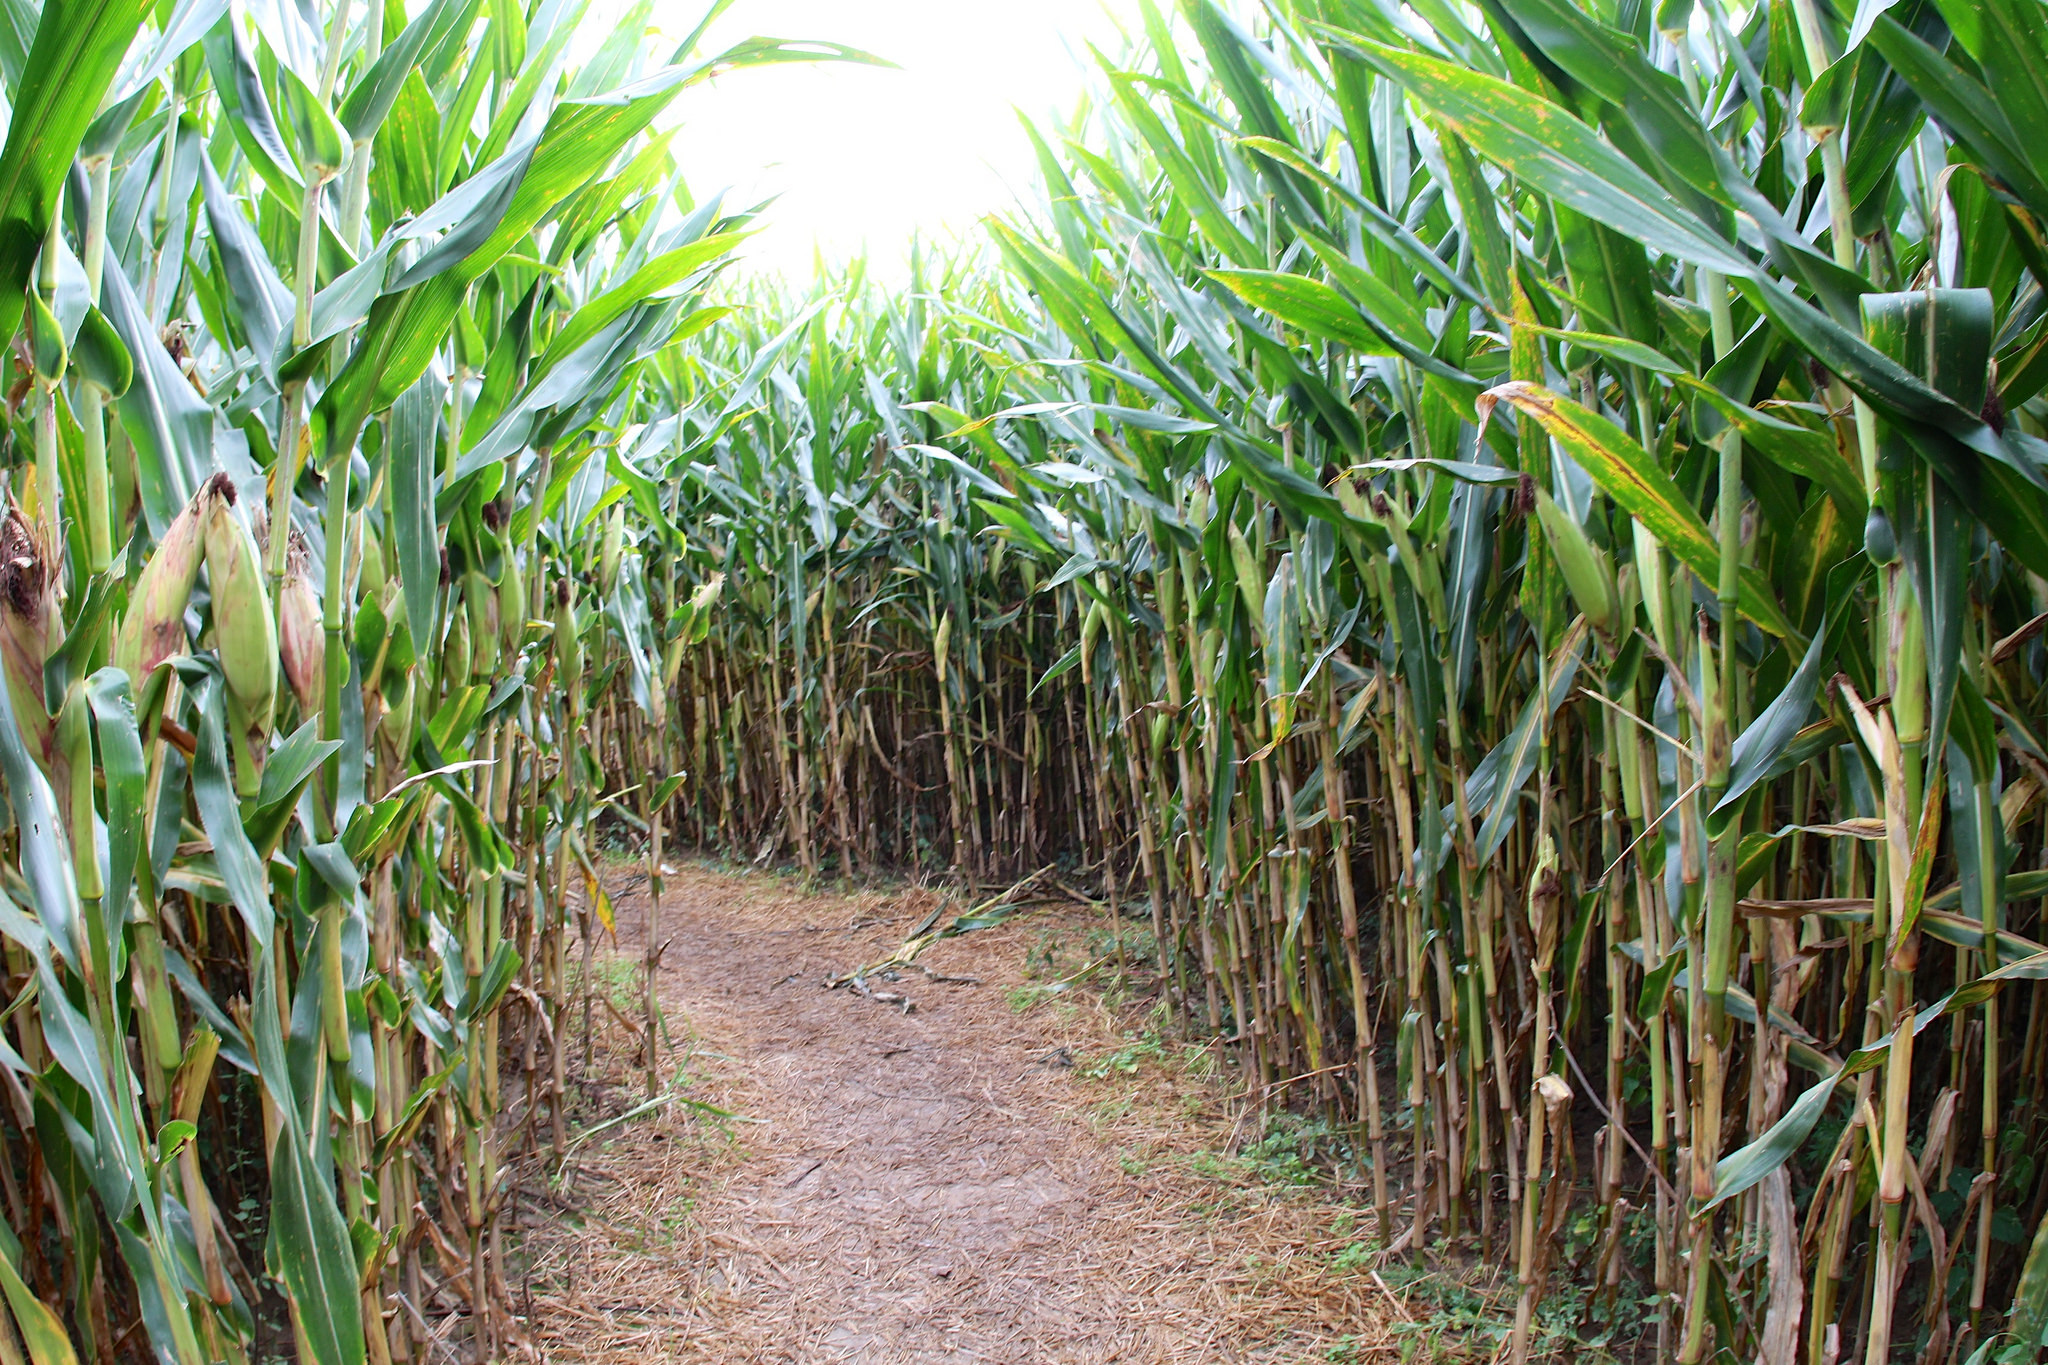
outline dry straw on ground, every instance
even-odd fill
[[[1081,943],[1102,921],[1076,905],[1039,907],[1002,925],[937,944],[895,982],[872,981],[877,996],[904,995],[913,1009],[819,983],[891,954],[938,903],[930,890],[812,895],[785,881],[688,869],[668,883],[663,994],[687,1100],[725,1110],[730,1119],[679,1101],[578,1145],[543,1212],[525,1219],[529,1323],[548,1360],[1173,1362],[1304,1359],[1343,1344],[1351,1358],[1393,1353],[1380,1322],[1388,1304],[1369,1276],[1331,1264],[1365,1229],[1304,1193],[1192,1172],[1191,1166],[1244,1131],[1242,1108],[1192,1052],[1136,1061],[1127,1019],[1075,990],[1023,1009],[1027,955],[1050,940]],[[585,1093],[591,1119],[638,1104],[638,1034],[601,1006]],[[619,954],[598,959],[626,991],[640,927],[638,894],[620,896]]]

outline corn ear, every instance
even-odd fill
[[[57,717],[57,770],[54,784],[65,800],[64,813],[69,830],[78,892],[87,901],[101,897],[104,889],[95,834],[94,773],[90,707],[82,683],[72,683]]]
[[[277,634],[260,556],[252,533],[236,509],[233,484],[220,477],[213,482],[222,495],[207,508],[205,527],[206,560],[213,602],[213,620],[216,645],[227,687],[227,708],[238,795],[249,798],[259,790],[262,764],[274,720],[279,650]]]
[[[221,485],[232,487],[225,474],[211,478],[174,518],[135,583],[114,644],[113,661],[129,675],[131,686],[139,693],[145,678],[164,660],[185,652],[189,644],[184,619],[205,553],[204,527],[212,505],[222,498]]]
[[[496,677],[499,656],[499,613],[496,587],[480,572],[473,570],[464,575],[462,591],[463,603],[467,617],[471,675]]]
[[[360,559],[357,588],[357,601],[383,601],[388,577],[385,568],[382,544],[374,529],[365,520],[362,524]]]
[[[1590,540],[1583,528],[1547,494],[1539,488],[1536,492],[1536,510],[1566,585],[1589,622],[1604,638],[1613,639],[1620,622],[1619,598],[1610,557]]]
[[[1084,669],[1090,666],[1095,648],[1107,618],[1107,611],[1099,598],[1091,601],[1083,620],[1080,639],[1081,661]]]
[[[150,1060],[161,1069],[169,1070],[178,1067],[182,1058],[176,1010],[165,962],[161,932],[154,920],[145,918],[132,925],[131,983],[138,996],[138,1021],[142,1025],[141,1037]]]
[[[710,626],[710,612],[721,596],[725,582],[725,575],[721,572],[714,572],[692,592],[689,602],[690,616],[688,638],[691,644],[700,643],[707,638]],[[835,586],[828,579],[826,585],[828,605]]]
[[[442,677],[449,694],[467,686],[472,674],[472,647],[469,617],[465,611],[453,612],[443,647],[442,664]]]
[[[325,640],[320,603],[302,565],[294,565],[283,585],[279,614],[280,627],[279,650],[284,674],[304,716],[311,717],[320,711],[325,691]]]
[[[528,598],[523,573],[515,556],[508,554],[505,560],[503,573],[497,587],[495,603],[504,657],[515,657],[521,647],[528,615]]]
[[[1239,591],[1243,599],[1248,619],[1263,640],[1266,580],[1254,551],[1235,522],[1229,522],[1226,531],[1234,573]]]
[[[62,639],[63,626],[51,563],[28,517],[17,504],[10,504],[4,519],[0,519],[0,668],[4,668],[10,700],[23,740],[47,776],[54,758],[55,722],[45,704],[43,665]]]
[[[581,686],[583,666],[581,644],[578,632],[571,580],[564,578],[557,581],[554,638],[553,642],[558,671],[564,691],[570,702],[573,712],[580,713],[582,694]]]
[[[607,594],[615,583],[623,552],[625,520],[623,503],[614,503],[607,517],[600,553],[599,579],[602,588]]]

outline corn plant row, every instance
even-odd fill
[[[1520,1285],[1509,1355],[1533,1351],[1560,1274],[1584,1288],[1578,1325],[1682,1361],[2033,1360],[2048,1318],[2040,1100],[2048,1056],[2044,947],[2048,516],[2044,12],[2035,0],[1869,6],[1513,0],[1467,5],[1278,0],[1256,11],[1191,0],[1103,66],[1090,108],[1038,137],[1044,196],[990,229],[1003,269],[927,262],[906,291],[844,279],[807,296],[768,297],[641,392],[643,491],[672,524],[668,599],[719,591],[701,649],[675,650],[666,746],[692,778],[671,812],[682,837],[843,873],[909,861],[1001,888],[1037,872],[1151,922],[1163,989],[1262,1099],[1352,1124],[1381,1249],[1419,1255],[1443,1238],[1511,1265]]]
[[[691,198],[655,119],[713,70],[860,53],[758,38],[702,55],[703,26],[656,50],[641,2],[578,67],[567,62],[586,4],[132,2],[27,1],[0,28],[9,121],[0,169],[0,330],[15,339],[0,514],[0,761],[9,815],[0,870],[6,1036],[0,1044],[0,1361],[357,1362],[514,1355],[524,1342],[506,1286],[510,1210],[547,1192],[537,1164],[569,1143],[572,906],[604,908],[585,829],[618,791],[647,728],[606,691],[628,661],[643,680],[657,655],[637,550],[601,540],[621,422],[652,359],[723,316],[706,296],[751,215]],[[638,687],[623,702],[660,717],[660,697]]]

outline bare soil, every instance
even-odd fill
[[[1119,1010],[1062,979],[1101,952],[1103,917],[1078,905],[1046,906],[930,947],[897,981],[870,978],[871,997],[820,983],[891,956],[942,901],[927,888],[835,894],[806,891],[795,879],[690,867],[666,879],[658,933],[667,946],[660,974],[672,1103],[593,1134],[575,1147],[552,1196],[557,1212],[526,1215],[528,1325],[545,1359],[567,1361],[1123,1362],[1361,1360],[1395,1353],[1380,1320],[1391,1302],[1365,1272],[1331,1264],[1370,1228],[1317,1192],[1279,1188],[1228,1158],[1254,1121],[1208,1053],[1145,1029],[1144,1000]],[[579,1087],[589,1115],[626,1113],[644,1097],[635,1015],[645,918],[644,880],[617,866],[605,878],[619,904],[617,950],[600,954],[595,974],[618,1010],[598,1009],[591,1064]]]

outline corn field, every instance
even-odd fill
[[[1634,1358],[1882,1365],[2032,1362],[2048,1328],[2048,925],[2048,17],[2037,0],[1822,1],[1300,0],[1137,8],[1086,109],[1034,129],[1041,185],[980,247],[915,255],[905,288],[847,271],[802,290],[730,270],[758,210],[695,196],[672,149],[676,95],[716,73],[778,61],[875,60],[837,44],[756,39],[700,52],[723,3],[679,41],[651,41],[649,0],[600,16],[584,0],[279,3],[12,0],[0,29],[0,327],[16,338],[0,531],[0,775],[4,780],[0,1361],[424,1361],[456,1339],[479,1362],[528,1349],[507,1281],[521,1183],[570,1147],[593,956],[612,920],[598,837],[624,829],[645,859],[645,1089],[667,1089],[658,1004],[663,857],[688,847],[845,878],[924,871],[990,890],[1057,885],[1118,917],[1117,964],[1227,1058],[1251,1103],[1320,1114],[1354,1134],[1381,1255],[1476,1255],[1514,1268],[1516,1365],[1562,1281],[1582,1291],[1584,1334]]]
[[[673,688],[679,838],[822,872],[924,864],[992,889],[1052,878],[1151,923],[1162,986],[1194,1034],[1222,1040],[1255,1097],[1355,1126],[1385,1252],[1464,1246],[1515,1268],[1517,1360],[1555,1276],[1587,1289],[1586,1336],[1633,1326],[1639,1352],[1682,1361],[2033,1360],[2048,1320],[2040,1100],[2047,1057],[2042,620],[2048,608],[2048,372],[2041,89],[2048,25],[2034,0],[1835,11],[1816,0],[1751,8],[1527,0],[1396,8],[1331,1],[1155,12],[1070,125],[1037,129],[1044,196],[990,231],[1003,268],[926,257],[901,293],[849,277],[757,300],[651,399],[648,471],[689,540],[677,585],[722,584],[721,604]],[[1593,1236],[1565,1263],[1563,1229],[1591,1215]]]

